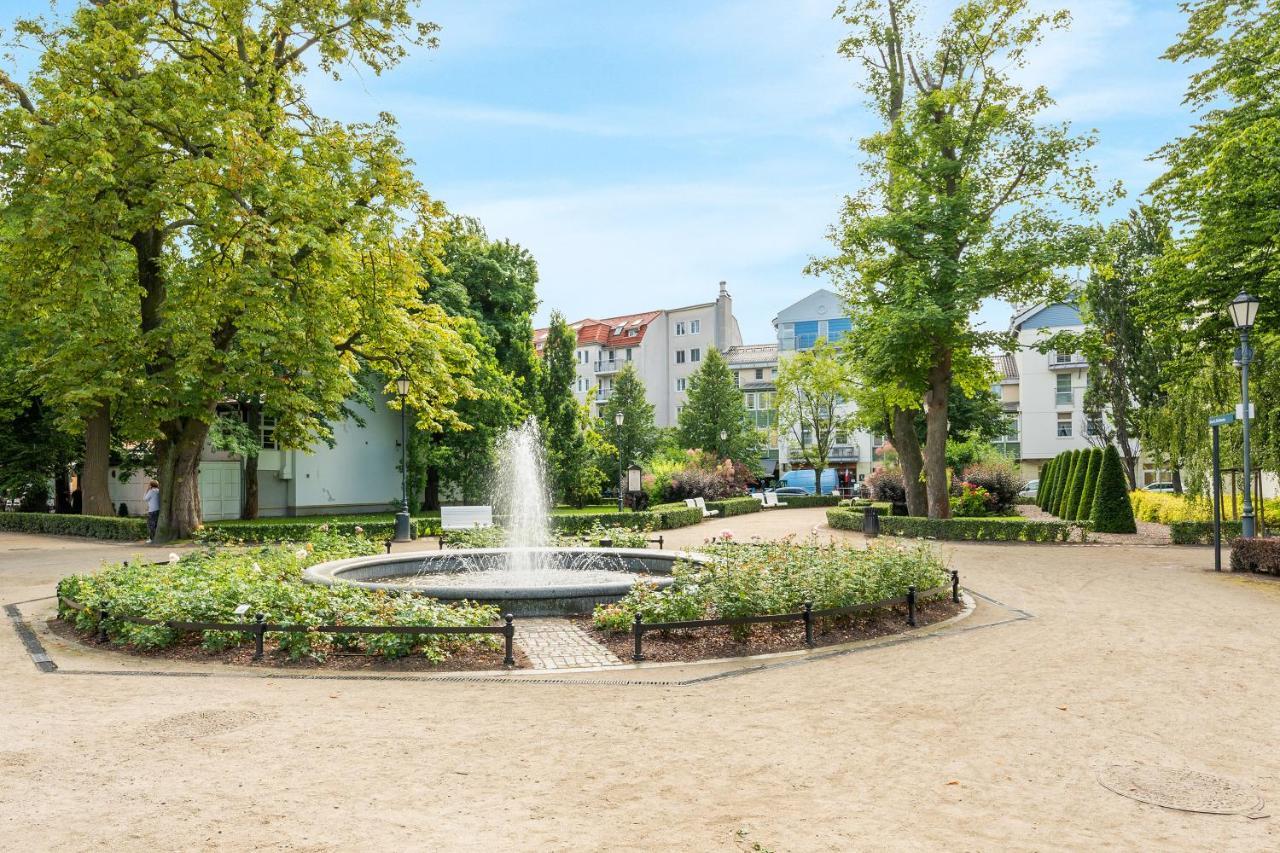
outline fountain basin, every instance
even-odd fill
[[[570,548],[532,548],[459,549],[351,558],[319,564],[304,570],[304,581],[323,585],[350,584],[366,589],[413,593],[447,601],[467,601],[499,606],[501,612],[521,616],[558,616],[589,613],[598,605],[616,602],[626,595],[638,579],[646,579],[661,588],[672,584],[671,571],[676,561],[703,562],[708,558],[697,553],[638,549]],[[513,556],[534,557],[548,570],[509,571]]]

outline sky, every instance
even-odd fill
[[[516,241],[532,251],[540,267],[538,324],[555,308],[575,320],[711,301],[726,279],[746,343],[770,342],[775,313],[827,282],[803,273],[809,259],[829,252],[827,234],[845,195],[860,187],[856,141],[876,127],[858,88],[860,68],[835,53],[844,29],[831,17],[836,0],[652,0],[640,4],[598,0],[427,0],[419,14],[441,25],[437,50],[416,49],[401,65],[380,76],[348,69],[340,83],[315,75],[309,89],[318,112],[342,120],[367,120],[391,113],[420,179],[452,212],[479,217],[492,237]],[[1072,29],[1051,34],[1034,53],[1025,79],[1046,84],[1058,103],[1047,117],[1100,134],[1091,156],[1103,181],[1122,181],[1129,195],[1104,217],[1120,217],[1160,171],[1149,155],[1185,130],[1191,118],[1181,104],[1188,69],[1160,59],[1184,23],[1173,0],[1033,0],[1038,6],[1071,10]],[[48,10],[44,2],[0,0],[0,22]],[[978,317],[989,328],[1007,328],[1011,307],[991,302]],[[951,9],[952,0],[921,0],[927,22]]]

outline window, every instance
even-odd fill
[[[618,326],[613,329],[612,333],[615,337],[623,334],[624,328],[623,326]]]
[[[690,321],[690,334],[696,334],[700,333],[700,320],[697,319]]]
[[[638,333],[637,329],[632,328],[627,330],[627,337],[636,337]]]
[[[754,410],[756,407],[756,395],[752,393],[746,393],[744,396],[745,407],[749,410]]]
[[[763,380],[764,376],[764,370],[761,368],[757,368],[755,371],[755,380]]]
[[[829,341],[833,343],[838,341],[851,331],[851,320],[847,318],[840,318],[827,321],[827,337]]]
[[[1054,364],[1070,364],[1074,359],[1072,353],[1054,352]]]
[[[735,387],[740,387],[741,382],[740,377],[740,373],[735,371],[734,376],[734,381]]]
[[[609,353],[608,361],[612,363],[615,361],[616,355],[616,351],[611,349]]]
[[[268,449],[273,450],[278,448],[274,437],[274,433],[277,423],[276,419],[263,416],[260,422],[260,444],[263,449]]]
[[[1072,437],[1072,414],[1069,412],[1062,412],[1057,414],[1057,438]]]
[[[675,364],[681,364],[685,363],[685,356],[686,354],[684,350],[677,350],[675,354]]]
[[[686,378],[678,378],[676,381],[676,392],[684,392],[686,389]]]
[[[690,350],[690,362],[700,362],[700,348],[694,348]]]
[[[812,321],[798,322],[794,324],[795,334],[795,348],[798,350],[806,350],[812,348],[816,343],[818,336],[818,321]]]
[[[686,333],[686,323],[682,321],[675,323],[675,336],[684,336]]]
[[[1092,437],[1103,435],[1103,425],[1101,419],[1096,416],[1090,416],[1086,418],[1086,435]]]
[[[777,368],[771,368],[771,374],[770,374],[772,378],[776,378],[778,373],[778,372]]]
[[[1055,400],[1057,406],[1073,405],[1072,377],[1068,372],[1064,374],[1059,374],[1056,378],[1057,382]]]
[[[632,348],[627,348],[625,352],[627,356],[625,356],[627,361],[632,361],[633,352]]]

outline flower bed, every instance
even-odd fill
[[[234,613],[239,604],[248,604],[250,614],[264,614],[268,623],[293,625],[426,626],[487,626],[498,618],[496,607],[445,605],[422,596],[370,591],[349,585],[323,586],[302,583],[302,570],[319,562],[377,553],[379,545],[365,538],[326,534],[303,546],[267,547],[245,553],[209,549],[161,564],[113,564],[94,574],[65,576],[58,584],[59,597],[77,602],[84,608],[78,610],[60,601],[59,615],[83,632],[98,632],[102,613],[107,611],[106,634],[112,642],[135,649],[150,650],[198,646],[206,651],[222,651],[253,643],[251,633],[223,631],[183,633],[162,625],[140,625],[116,621],[114,617],[197,622],[244,622],[253,617]],[[454,652],[495,645],[493,638],[463,635],[330,634],[310,631],[267,633],[271,658],[319,661],[336,652],[356,652],[390,658],[418,655],[432,662],[442,662]]]
[[[143,518],[19,512],[0,512],[0,531],[84,537],[115,541],[138,541],[147,539],[147,523]]]
[[[911,584],[921,591],[949,583],[949,574],[943,561],[932,548],[878,543],[865,550],[836,546],[782,542],[742,544],[716,543],[699,550],[711,558],[704,564],[677,563],[673,571],[674,584],[662,590],[640,581],[622,601],[597,608],[592,619],[596,628],[609,634],[624,634],[630,630],[636,613],[649,623],[717,618],[731,618],[793,612],[809,600],[815,609],[847,607],[905,595]],[[740,637],[749,632],[749,626],[738,626],[734,629]]]

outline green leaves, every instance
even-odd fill
[[[706,354],[699,368],[687,380],[687,403],[678,415],[678,439],[682,448],[707,450],[723,459],[731,459],[755,470],[759,464],[759,455],[762,439],[747,411],[741,390],[735,385],[732,372],[722,354],[712,347]],[[722,431],[726,437],[721,439]]]

